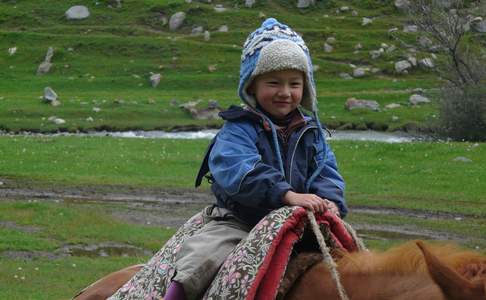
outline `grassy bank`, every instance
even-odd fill
[[[437,117],[437,108],[435,103],[419,107],[411,107],[407,102],[413,88],[432,88],[437,86],[437,78],[425,70],[417,68],[405,75],[395,74],[394,62],[407,57],[411,54],[389,35],[388,28],[401,27],[405,20],[403,15],[390,4],[384,4],[379,1],[327,1],[311,9],[298,10],[286,1],[272,1],[259,3],[252,9],[245,8],[243,1],[219,1],[228,11],[216,14],[213,4],[194,1],[190,5],[184,1],[124,1],[121,8],[110,8],[107,1],[50,1],[4,1],[0,3],[0,65],[6,67],[0,69],[0,129],[17,132],[22,130],[46,132],[86,130],[171,129],[187,126],[219,126],[222,122],[194,120],[177,106],[190,100],[201,99],[200,107],[205,107],[210,99],[216,99],[222,108],[239,103],[236,93],[242,44],[249,33],[261,24],[262,15],[275,17],[290,24],[305,37],[313,57],[321,117],[331,127],[348,127],[390,130],[429,126]],[[383,107],[391,103],[400,103],[403,107],[379,112],[359,111],[349,112],[344,109],[344,103],[348,97],[375,100]],[[69,21],[62,17],[64,13],[73,4],[85,4],[90,10],[91,16],[85,20]],[[172,32],[162,21],[163,16],[168,18],[177,11],[184,11],[188,15],[181,29]],[[43,60],[49,46],[54,48],[53,65],[48,74],[35,76],[37,67]],[[372,69],[377,67],[377,73],[367,72],[366,76],[350,80],[340,79],[339,73],[352,73],[351,64]],[[38,99],[46,86],[52,87],[58,94],[61,105],[54,108]],[[383,43],[397,47],[396,51],[387,52],[377,59],[371,59],[369,52],[381,48]],[[204,41],[203,35],[191,35],[192,27],[201,26],[212,33],[210,41]],[[150,73],[159,73],[163,76],[158,87],[152,88],[149,81]],[[328,37],[335,37],[334,52],[326,53],[322,48]],[[357,11],[356,17],[349,12],[335,13],[340,6],[348,6]],[[366,27],[361,25],[362,17],[375,17],[375,21]],[[47,120],[52,116],[64,119],[67,123],[58,125]],[[413,40],[415,35],[399,33],[405,41]],[[217,31],[222,24],[230,27],[228,32]],[[11,56],[7,50],[15,47],[17,51]],[[215,66],[216,71],[209,71],[208,66]],[[427,54],[418,52],[417,59]],[[354,49],[358,42],[363,48]]]

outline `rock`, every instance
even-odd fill
[[[206,30],[204,33],[204,41],[206,41],[206,42],[210,40],[210,32]]]
[[[412,67],[412,65],[409,61],[405,60],[403,60],[395,63],[395,71],[398,73],[402,73],[406,71],[410,68]]]
[[[376,74],[382,71],[378,68],[375,67],[371,69],[371,73]]]
[[[44,91],[43,100],[47,101],[45,102],[49,102],[56,101],[58,99],[58,95],[56,93],[53,89],[49,87],[45,87]]]
[[[419,61],[419,65],[425,68],[434,68],[435,66],[435,65],[431,58],[424,58]]]
[[[363,47],[361,43],[359,43],[355,45],[354,48],[355,50],[359,50],[363,48]]]
[[[365,76],[366,71],[365,70],[365,69],[360,67],[353,70],[353,77],[358,78]]]
[[[409,33],[413,33],[418,32],[418,26],[414,25],[405,25],[403,29],[403,32]]]
[[[422,94],[426,91],[422,88],[414,88],[412,91],[413,93],[418,94]]]
[[[363,17],[362,20],[362,26],[366,26],[373,23],[373,19],[365,17]]]
[[[395,109],[401,107],[401,105],[397,103],[390,103],[392,104],[388,104],[384,107],[387,109]]]
[[[411,105],[418,105],[423,104],[430,103],[430,100],[426,97],[418,94],[414,94],[410,96],[409,101]]]
[[[342,12],[347,12],[351,9],[347,6],[343,6],[338,9]]]
[[[101,111],[102,110],[98,107],[93,107],[93,109],[92,110],[97,113]]]
[[[472,162],[472,160],[466,157],[460,156],[457,157],[452,160],[454,161],[468,163]]]
[[[411,64],[411,65],[415,67],[416,65],[417,67],[417,59],[415,57],[411,56],[407,59]]]
[[[161,78],[161,74],[159,73],[155,73],[157,74],[152,74],[150,77],[150,81],[151,85],[153,88],[157,87],[160,82]]]
[[[202,100],[199,100],[195,101],[191,101],[178,106],[190,113],[193,119],[202,120],[207,120],[216,119],[220,118],[218,114],[221,112],[221,108],[219,106],[217,101],[215,100],[210,100],[208,103],[208,107],[203,109],[198,109],[197,106],[201,101]]]
[[[215,11],[219,13],[221,13],[227,11],[227,10],[223,5],[219,4],[217,4],[214,8]]]
[[[391,118],[391,119],[393,122],[397,122],[401,119],[397,116],[393,115]]]
[[[69,20],[79,20],[88,18],[90,15],[90,13],[87,7],[85,6],[79,5],[75,5],[77,6],[73,6],[66,11],[65,13],[65,17]]]
[[[191,35],[198,35],[203,33],[204,32],[204,28],[201,26],[197,26],[193,28],[191,32]]]
[[[423,48],[429,49],[429,48],[433,46],[433,42],[427,37],[422,35],[418,39],[418,44]]]
[[[266,18],[266,14],[262,12],[259,12],[259,18],[261,19],[265,19]]]
[[[486,33],[486,20],[482,20],[482,21],[472,23],[472,27],[473,31],[481,33]]]
[[[52,116],[48,118],[48,122],[49,121],[58,125],[64,124],[67,122],[63,119],[59,118],[55,116]]]
[[[372,59],[376,59],[380,57],[384,52],[383,48],[380,48],[380,50],[371,50],[369,53]]]
[[[90,115],[87,119],[86,117],[86,121],[89,122],[93,122],[94,120]]]
[[[385,52],[387,53],[391,53],[395,51],[397,48],[395,45],[391,45],[391,46],[387,48]]]
[[[327,43],[325,43],[324,46],[324,51],[327,53],[329,53],[333,51],[334,49],[332,46]]]
[[[218,31],[221,32],[228,32],[229,30],[228,26],[227,25],[223,25],[219,27]]]
[[[245,0],[245,6],[248,8],[252,8],[256,1],[254,0]]]
[[[57,100],[52,101],[50,102],[51,106],[56,107],[61,105],[61,102]]]
[[[170,17],[169,24],[169,28],[171,31],[175,31],[179,29],[182,25],[186,17],[186,14],[183,12],[178,12],[176,13]]]
[[[215,65],[209,65],[208,67],[208,71],[211,72],[211,73],[216,71],[217,70],[217,66]]]
[[[375,111],[379,111],[380,110],[380,106],[378,102],[374,100],[369,100],[357,99],[353,97],[352,98],[348,98],[345,104],[345,109],[349,110],[358,109],[366,109]]]
[[[395,7],[400,10],[406,10],[410,4],[410,1],[408,0],[395,0],[394,3]]]
[[[388,32],[388,33],[392,33],[397,31],[400,30],[396,27],[393,27],[389,29]]]
[[[346,73],[342,72],[344,73],[340,73],[339,75],[342,79],[349,80],[353,79],[353,78],[350,74]]]
[[[15,54],[17,50],[17,47],[11,47],[13,48],[9,48],[8,51],[9,55],[11,56]]]
[[[310,6],[315,4],[315,0],[298,0],[297,7],[298,8],[302,9],[303,8],[308,8]]]
[[[357,11],[355,10],[354,9],[351,13],[351,15],[355,17],[359,15]]]
[[[47,74],[52,66],[51,60],[54,53],[54,49],[51,47],[49,47],[46,54],[45,59],[38,67],[37,71],[37,75]]]
[[[330,44],[334,44],[336,42],[336,38],[334,37],[329,37],[326,39],[326,43]]]

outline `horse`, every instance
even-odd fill
[[[334,253],[337,258],[337,269],[344,289],[350,300],[400,300],[411,299],[418,300],[422,299],[433,300],[486,300],[486,257],[476,252],[463,250],[452,244],[437,245],[433,244],[426,244],[422,241],[415,241],[406,243],[383,252],[365,251],[350,253]],[[290,261],[276,299],[289,300],[313,300],[318,299],[339,300],[339,293],[327,267],[322,260],[322,256],[317,253],[301,253]],[[105,299],[112,295],[117,289],[131,278],[143,265],[137,265],[110,274],[91,285],[75,298],[75,300],[96,300]]]

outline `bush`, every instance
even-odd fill
[[[440,119],[442,131],[449,137],[456,140],[482,141],[486,140],[486,87],[480,85],[476,86],[471,86],[463,90],[451,85],[449,85],[441,89],[441,104],[440,108],[441,112]]]

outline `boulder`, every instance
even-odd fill
[[[43,100],[47,101],[45,102],[50,102],[57,101],[58,97],[57,93],[50,87],[45,87],[44,90]]]
[[[227,25],[223,25],[219,27],[218,31],[221,32],[228,32],[229,30],[228,26]]]
[[[486,20],[482,20],[482,21],[472,23],[472,27],[473,31],[481,33],[486,33]]]
[[[403,73],[408,70],[408,69],[412,67],[412,65],[409,61],[405,60],[403,60],[395,63],[395,71],[398,73]]]
[[[374,100],[369,100],[357,99],[353,97],[352,98],[348,98],[345,104],[345,109],[349,110],[358,109],[366,109],[374,111],[378,111],[380,110],[380,106],[378,102]]]
[[[418,32],[418,26],[414,25],[405,25],[403,28],[403,32],[408,33],[413,33]]]
[[[227,9],[221,4],[217,4],[214,8],[215,11],[219,13],[221,13],[227,11]]]
[[[193,28],[191,32],[191,35],[198,35],[203,33],[204,32],[204,28],[201,26],[197,26]]]
[[[419,65],[424,68],[434,68],[435,66],[435,65],[432,59],[430,58],[424,58],[419,61]]]
[[[37,75],[47,74],[52,66],[51,60],[54,53],[54,49],[51,47],[49,47],[46,54],[45,59],[38,67],[37,71]]]
[[[87,7],[85,6],[79,5],[75,5],[77,6],[73,6],[66,11],[65,13],[65,17],[69,20],[79,20],[88,18],[90,15],[90,13]]]
[[[17,50],[17,47],[11,47],[13,48],[9,48],[8,51],[9,55],[11,56],[15,54]]]
[[[324,45],[324,50],[326,53],[330,53],[331,52],[334,50],[333,46],[329,45],[330,44],[326,43]]]
[[[411,105],[418,105],[423,104],[430,103],[430,100],[426,97],[418,94],[414,94],[410,96],[409,101]]]
[[[161,78],[161,74],[159,73],[155,73],[157,74],[152,74],[150,77],[150,82],[152,87],[157,87],[160,82]]]
[[[245,6],[248,8],[252,8],[256,1],[254,0],[245,0]]]
[[[373,23],[373,19],[365,17],[363,17],[362,20],[362,26],[366,26]]]
[[[395,0],[394,3],[395,7],[400,10],[404,10],[407,9],[410,4],[410,1],[408,0]]]
[[[169,28],[171,31],[175,31],[179,29],[182,25],[186,17],[186,14],[183,12],[177,12],[170,17],[169,24]]]
[[[204,33],[203,37],[206,42],[210,40],[210,32],[206,30]]]
[[[302,9],[303,8],[308,8],[310,6],[315,4],[315,0],[298,0],[297,7],[298,8]]]
[[[392,103],[388,104],[384,107],[387,109],[395,109],[401,107],[401,105],[397,103]]]
[[[358,78],[365,76],[366,72],[367,71],[363,68],[360,67],[353,70],[353,77]]]
[[[349,74],[344,72],[343,72],[339,74],[340,78],[347,80],[350,80],[354,78]]]

